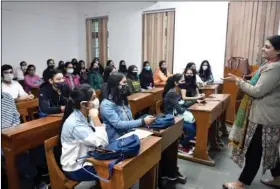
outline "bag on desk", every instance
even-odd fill
[[[150,126],[150,128],[155,129],[164,129],[175,124],[175,120],[173,115],[171,114],[161,114],[163,115],[158,115],[155,120]]]
[[[133,134],[133,135],[123,138],[114,141],[108,145],[103,149],[104,148],[96,148],[95,150],[91,151],[88,152],[87,156],[81,157],[77,159],[81,159],[88,158],[92,157],[98,160],[106,160],[115,159],[110,162],[108,167],[109,175],[108,179],[103,178],[98,176],[98,175],[88,172],[85,168],[84,170],[95,177],[97,178],[108,183],[112,175],[114,165],[123,160],[129,158],[137,156],[139,152],[140,148],[140,141],[138,137],[138,136]]]

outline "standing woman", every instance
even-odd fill
[[[245,93],[240,106],[231,132],[229,138],[233,146],[232,158],[241,168],[246,157],[245,165],[238,181],[234,182],[225,183],[223,188],[234,189],[245,189],[246,185],[251,185],[251,184],[257,173],[262,160],[263,175],[269,168],[274,179],[270,180],[261,180],[262,183],[266,185],[280,187],[280,166],[279,155],[280,133],[280,118],[279,116],[280,108],[280,41],[280,35],[268,37],[262,50],[263,52],[262,56],[267,60],[266,64],[262,65],[249,82],[243,80],[243,79],[231,74],[223,80],[232,81]]]
[[[167,80],[171,75],[168,71],[167,69],[167,65],[165,61],[163,60],[162,59],[159,63],[159,67],[156,71],[154,75],[154,82],[156,85],[159,84],[164,84],[164,86]]]
[[[206,60],[204,60],[201,64],[200,69],[198,74],[201,79],[203,83],[203,85],[208,85],[213,83],[214,81],[213,75],[211,70],[211,66],[209,62]]]
[[[33,65],[28,65],[24,78],[25,87],[25,91],[28,93],[30,93],[32,88],[39,88],[39,87],[43,81],[39,76],[35,74],[36,72],[36,67]]]
[[[76,87],[80,85],[80,80],[79,76],[74,74],[74,67],[72,63],[70,62],[66,62],[65,65],[65,70],[66,72],[65,77],[65,81],[67,85],[68,85],[70,89],[74,89]]]
[[[127,71],[126,62],[123,60],[121,60],[119,64],[119,68],[118,72],[122,73],[122,74],[126,75],[128,70]]]
[[[139,82],[138,73],[138,68],[134,65],[130,65],[132,66],[129,66],[127,74],[127,79],[129,94],[133,94],[141,91],[140,80]]]
[[[152,89],[154,86],[153,73],[151,69],[150,62],[146,61],[143,64],[143,68],[140,74],[140,80],[141,88],[144,89]]]

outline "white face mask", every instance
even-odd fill
[[[204,71],[208,69],[208,66],[202,66],[202,68]]]
[[[67,73],[72,74],[74,71],[74,69],[72,68],[68,68],[67,71]]]
[[[12,81],[14,77],[14,75],[12,74],[4,74],[4,80],[8,82]]]
[[[21,68],[22,70],[26,70],[27,68],[27,66],[22,66]]]

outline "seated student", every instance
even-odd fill
[[[27,63],[25,61],[21,61],[23,62],[20,62],[20,67],[18,68],[16,68],[14,75],[15,79],[18,80],[24,80],[24,76],[26,72],[27,67]]]
[[[91,65],[94,63],[97,63],[99,67],[99,71],[102,77],[104,73],[104,68],[102,64],[100,62],[99,58],[96,57],[92,60]]]
[[[116,68],[115,68],[111,66],[107,66],[105,69],[103,77],[103,83],[102,85],[100,97],[101,101],[105,98],[106,98],[107,95],[105,94],[107,90],[106,90],[108,83],[107,84],[108,80],[109,77],[112,73],[117,71]]]
[[[106,66],[111,66],[115,67],[114,62],[112,60],[108,60],[106,64]]]
[[[138,68],[134,65],[130,65],[132,66],[129,66],[127,74],[127,79],[129,94],[133,94],[141,91],[140,81],[137,74],[138,74]]]
[[[18,171],[21,178],[24,178],[24,180],[28,180],[32,185],[35,185],[35,187],[45,188],[46,184],[42,183],[38,176],[38,172],[37,171],[36,166],[33,161],[32,161],[29,153],[28,152],[24,152],[20,154],[19,154],[16,159]],[[20,115],[17,110],[15,102],[11,95],[7,93],[3,92],[1,94],[1,127],[2,131],[6,128],[7,128],[20,124]],[[1,155],[1,168],[5,169],[6,171],[5,160],[4,155],[2,150]],[[5,174],[3,171],[1,174]],[[2,183],[6,181],[1,181]]]
[[[57,69],[55,69],[49,74],[51,74],[48,79],[49,80],[45,82],[40,86],[39,107],[39,115],[40,117],[44,117],[48,115],[49,114],[55,114],[64,112],[65,107],[66,103],[66,99],[68,98],[70,93],[70,89],[66,83],[64,83],[64,77],[61,71]]]
[[[140,80],[141,88],[144,89],[152,89],[154,86],[153,73],[151,69],[150,62],[146,61],[143,64],[143,68],[140,74]]]
[[[186,107],[184,107],[184,105],[180,103],[182,99],[179,87],[180,84],[184,82],[181,74],[176,74],[170,77],[169,77],[166,84],[163,92],[164,106],[164,113],[167,114],[172,114],[176,116],[181,115],[179,116],[183,115],[186,111],[188,111]],[[191,123],[184,121],[184,125],[183,129],[184,131],[184,135],[183,139],[180,140],[179,151],[183,152],[183,153],[187,152],[192,153],[193,148],[190,148],[189,143],[190,140],[193,140],[196,134],[196,128],[195,123]]]
[[[167,65],[165,61],[163,60],[159,62],[159,67],[156,71],[154,75],[154,83],[155,85],[160,84],[165,84],[169,76],[170,78],[171,74],[170,74],[167,69]]]
[[[80,157],[87,155],[87,152],[91,150],[96,147],[105,147],[108,143],[108,137],[106,132],[105,125],[103,125],[96,119],[98,114],[92,113],[92,109],[95,107],[93,101],[95,100],[96,96],[95,92],[89,84],[83,84],[76,88],[71,92],[69,100],[67,102],[64,115],[62,120],[60,136],[61,148],[61,155],[60,162],[62,166],[62,169],[67,177],[72,180],[79,181],[89,181],[96,180],[96,178],[87,172],[96,173],[93,165],[89,163],[83,163],[83,161],[75,161]]]
[[[189,62],[186,66],[185,71],[187,68],[191,68],[195,74],[196,76],[196,83],[199,85],[201,85],[203,82],[199,76],[196,69],[196,64],[192,62]]]
[[[87,69],[84,61],[82,60],[80,60],[77,65],[77,68],[78,74],[80,78],[80,82],[81,84],[84,83],[88,83],[88,69]]]
[[[102,86],[103,80],[103,79],[99,71],[99,66],[97,62],[93,62],[90,67],[88,74],[88,81],[91,86],[96,90],[100,90]]]
[[[107,94],[106,98],[102,102],[100,108],[101,118],[102,116],[103,121],[106,126],[106,130],[109,138],[109,143],[115,140],[126,133],[131,129],[142,126],[151,124],[155,119],[155,118],[151,116],[147,116],[143,119],[134,120],[132,116],[131,110],[129,106],[127,97],[129,92],[128,91],[127,79],[124,75],[120,73],[115,72],[111,74],[108,80],[108,85],[106,89],[107,90],[106,94]]]
[[[206,60],[204,60],[201,64],[200,69],[198,74],[201,79],[203,83],[203,85],[208,85],[213,83],[214,81],[213,75],[211,69],[210,63]]]
[[[25,76],[24,77],[25,90],[27,93],[31,93],[31,89],[34,88],[39,88],[39,87],[43,81],[39,76],[35,74],[36,72],[36,67],[33,65],[28,65]]]
[[[43,77],[44,81],[48,81],[48,79],[50,76],[52,71],[55,67],[55,64],[53,59],[48,59],[47,62],[47,68],[45,69],[43,73]]]
[[[16,101],[29,100],[33,99],[35,95],[31,94],[27,94],[24,90],[22,86],[16,81],[13,80],[14,76],[13,71],[13,67],[9,65],[2,65],[1,68],[2,89],[2,92],[5,92],[11,95]]]
[[[74,74],[74,68],[72,63],[70,62],[66,62],[65,65],[65,69],[66,73],[64,77],[65,77],[65,81],[67,85],[68,85],[70,89],[74,89],[76,87],[80,85],[80,80],[79,76]]]
[[[126,62],[123,60],[121,60],[119,64],[119,68],[118,72],[123,74],[126,75],[128,70],[127,71]]]
[[[63,73],[64,75],[65,73],[65,67],[64,69],[65,65],[64,61],[60,60],[62,61],[59,61],[57,69],[61,70]]]

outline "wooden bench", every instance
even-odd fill
[[[219,85],[215,84],[211,85],[208,85],[199,87],[199,90],[201,90],[201,92],[205,94],[206,98],[207,97],[212,94],[216,94],[218,93]]]
[[[157,182],[156,178],[157,166],[161,158],[161,138],[152,136],[147,137],[141,140],[141,147],[138,156],[125,160],[115,165],[114,167],[112,176],[109,182],[100,181],[102,189],[128,189],[140,179],[140,189],[155,189]],[[108,172],[108,164],[113,160],[104,160],[104,161],[93,159],[95,158],[90,158],[86,160],[94,165],[98,175],[104,178],[108,178],[109,173]]]
[[[145,109],[146,108],[150,108],[155,105],[154,100],[154,98],[152,94],[148,93],[135,93],[135,94],[128,96],[128,101],[130,105],[133,117],[134,117],[136,113]]]
[[[44,144],[44,141],[52,137],[58,135],[60,127],[61,117],[46,117],[43,118],[24,123],[17,126],[2,129],[1,138],[2,136],[2,147],[4,154],[6,163],[9,189],[20,189],[19,184],[18,171],[16,165],[16,156],[21,153],[25,152],[40,145],[40,144]]]
[[[54,154],[54,147],[58,145],[59,136],[55,136],[45,141],[45,148],[46,158],[48,166],[49,174],[50,178],[51,186],[52,189],[72,189],[79,183],[71,180],[66,177],[60,168],[57,164]]]
[[[16,103],[17,109],[22,118],[23,122],[27,122],[26,116],[27,117],[28,115],[29,119],[30,120],[34,120],[34,113],[38,112],[39,103],[38,98],[35,98],[35,99],[23,101],[20,101]]]

